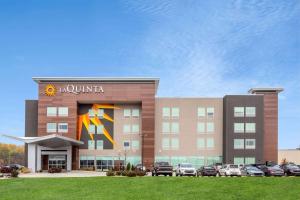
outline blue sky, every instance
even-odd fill
[[[300,1],[255,0],[211,1],[185,0],[144,1],[140,0],[125,1],[80,1],[72,0],[26,1],[0,0],[0,80],[1,96],[0,100],[1,120],[0,133],[24,136],[24,99],[37,99],[37,86],[30,78],[34,76],[153,76],[161,78],[158,96],[222,96],[226,94],[246,94],[250,87],[284,87],[285,91],[280,94],[279,131],[279,148],[294,148],[300,146]],[[14,141],[0,137],[0,142],[14,143]]]

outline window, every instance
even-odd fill
[[[214,116],[214,107],[208,107],[207,110],[207,117],[209,118],[213,118]]]
[[[256,131],[256,124],[254,123],[246,123],[246,133],[255,133]]]
[[[205,123],[201,122],[198,122],[197,127],[197,132],[200,133],[204,133],[205,131]]]
[[[246,107],[246,117],[255,117],[256,115],[256,107]]]
[[[57,108],[55,107],[47,107],[47,116],[49,117],[53,116],[57,116]]]
[[[128,141],[124,141],[123,144],[124,150],[126,150],[130,149],[130,142]]]
[[[132,143],[132,149],[137,150],[139,149],[139,141],[137,140],[133,140]]]
[[[132,112],[132,116],[135,117],[139,117],[139,109],[133,109]]]
[[[133,124],[132,127],[132,133],[139,133],[139,124]]]
[[[170,131],[170,123],[168,122],[163,122],[162,131],[164,133],[169,133]]]
[[[234,133],[244,133],[244,123],[234,123]]]
[[[68,131],[68,123],[58,123],[58,132],[61,133],[67,133]]]
[[[171,141],[171,145],[173,150],[178,150],[179,148],[179,139],[177,138],[172,138]]]
[[[58,116],[63,117],[67,117],[68,115],[68,107],[59,107],[58,110]]]
[[[53,133],[57,131],[57,124],[55,123],[47,123],[47,133]]]
[[[90,124],[89,126],[89,130],[88,133],[91,134],[95,134],[95,125]]]
[[[202,138],[198,138],[197,141],[197,148],[200,149],[204,149],[205,147],[205,140]]]
[[[90,150],[94,150],[95,148],[95,141],[93,140],[88,140],[88,149]]]
[[[128,124],[124,124],[123,127],[123,133],[130,133],[130,125]]]
[[[102,119],[104,115],[104,109],[98,109],[98,117]]]
[[[205,117],[205,108],[203,107],[198,107],[198,117]]]
[[[97,134],[103,134],[104,130],[104,126],[102,125],[98,125],[97,128]]]
[[[257,148],[254,146],[256,146],[255,142],[256,144],[256,140],[254,139],[246,139],[245,142],[245,148],[248,149],[253,149]]]
[[[213,133],[214,131],[214,123],[212,122],[208,122],[207,125],[207,133]]]
[[[103,150],[103,140],[97,140],[97,148],[96,146],[97,150]]]
[[[95,113],[93,109],[89,109],[89,110],[88,114],[89,112],[89,117],[95,117]]]
[[[172,122],[171,125],[171,132],[174,133],[179,133],[179,123],[175,122]]]
[[[244,139],[234,139],[234,149],[244,149]]]
[[[234,163],[235,165],[244,164],[244,157],[234,157]]]
[[[244,117],[244,107],[234,107],[234,117]]]
[[[162,149],[165,150],[169,150],[170,146],[169,142],[170,144],[169,138],[163,138],[162,143]]]
[[[131,115],[131,110],[129,109],[124,109],[124,117],[130,117]]]
[[[180,111],[178,107],[173,107],[172,110],[172,117],[175,118],[179,118],[179,113]]]
[[[207,148],[214,148],[214,139],[212,138],[207,138]]]
[[[245,157],[245,164],[255,164],[255,157]]]
[[[163,107],[163,117],[168,118],[170,117],[170,108],[168,107]]]

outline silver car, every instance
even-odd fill
[[[196,176],[197,172],[195,168],[191,165],[193,164],[187,163],[180,163],[182,164],[178,164],[178,165],[175,172],[176,176]]]

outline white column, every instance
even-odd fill
[[[71,171],[72,169],[72,146],[71,146],[67,148],[67,171]]]
[[[28,144],[28,167],[32,172],[36,172],[36,145],[34,144]]]
[[[41,166],[41,148],[42,150],[41,146],[37,145],[36,160],[37,164],[35,165],[37,166],[36,171],[40,171],[42,169]]]

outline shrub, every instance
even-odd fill
[[[122,175],[122,171],[116,171],[115,174],[117,176],[121,176]]]
[[[2,173],[12,173],[12,168],[8,167],[4,166],[6,167],[2,167],[0,171]]]
[[[135,171],[128,171],[127,176],[130,177],[136,177],[136,175],[137,175]]]
[[[121,174],[123,176],[127,176],[128,171],[127,173],[127,171],[122,171]]]
[[[19,173],[18,171],[14,169],[13,171],[12,169],[11,176],[11,177],[16,178],[18,177]]]
[[[136,175],[139,176],[145,176],[146,174],[146,172],[144,171],[139,171],[141,170],[137,171],[136,170]]]
[[[131,165],[131,170],[134,171],[136,170],[136,167],[133,165]]]
[[[62,171],[61,168],[50,168],[48,171],[48,173],[60,173]]]
[[[131,170],[131,166],[130,162],[129,162],[126,167],[126,170],[129,171]]]
[[[114,171],[110,170],[106,172],[106,176],[115,176],[115,175]]]
[[[20,170],[21,173],[30,173],[31,171],[31,170],[25,167],[22,167]]]

